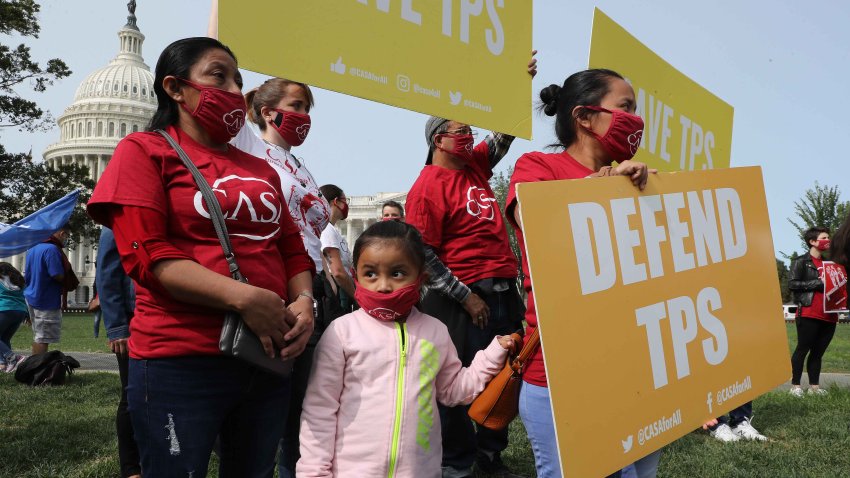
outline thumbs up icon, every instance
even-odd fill
[[[330,64],[330,71],[342,75],[346,74],[346,65],[342,61],[341,55],[335,62]]]

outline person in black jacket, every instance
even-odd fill
[[[837,321],[837,314],[824,312],[823,253],[830,248],[829,231],[822,227],[811,227],[804,232],[803,239],[809,247],[809,252],[792,263],[789,287],[793,294],[793,300],[798,305],[796,321],[798,344],[792,356],[792,387],[789,393],[800,398],[804,394],[800,384],[804,361],[808,354],[807,369],[811,394],[827,394],[826,390],[820,389],[819,380],[822,358],[834,335]]]

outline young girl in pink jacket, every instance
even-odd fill
[[[397,221],[375,223],[361,235],[353,248],[357,285],[355,298],[361,309],[335,320],[324,333],[317,348],[301,419],[300,445],[301,457],[297,464],[297,477],[441,477],[442,442],[437,402],[450,406],[470,403],[501,368],[513,343],[508,336],[497,337],[486,349],[478,352],[468,369],[462,367],[445,325],[437,319],[419,312],[414,306],[419,300],[425,269],[424,249],[420,234],[414,227]]]

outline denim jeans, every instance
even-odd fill
[[[519,407],[519,413],[525,427],[534,455],[538,478],[558,478],[562,476],[560,467],[559,452],[557,445],[549,391],[548,387],[542,387],[523,382],[520,390]],[[608,477],[652,478],[656,476],[658,464],[660,460],[661,450],[659,450],[616,472]]]
[[[559,454],[556,438],[549,392],[548,388],[523,382],[520,389],[519,406],[519,414],[524,425],[533,451],[538,478],[558,478],[562,476],[560,465]]]
[[[119,457],[119,466],[122,478],[128,477],[141,474],[140,461],[138,447],[134,437],[134,433],[130,415],[128,410],[127,391],[129,368],[129,357],[116,354],[119,371],[119,376],[122,388],[120,400],[116,412],[116,427]]]
[[[131,359],[129,365],[128,404],[144,475],[154,477],[205,477],[215,439],[219,436],[221,446],[219,476],[223,478],[247,478],[272,477],[277,447],[283,433],[284,416],[289,389],[289,381],[232,358],[219,356],[204,356],[142,360]]]
[[[11,348],[11,340],[21,323],[27,318],[27,313],[22,311],[12,310],[0,311],[0,362],[5,363],[11,360],[15,355]]]
[[[621,471],[621,478],[655,478],[657,474],[657,470],[661,455],[662,450],[658,450],[640,459],[634,463],[628,466]]]
[[[98,338],[102,315],[102,310],[98,310],[93,313],[93,326],[94,338]]]

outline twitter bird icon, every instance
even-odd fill
[[[624,453],[628,453],[632,448],[633,444],[633,435],[629,435],[627,439],[625,440],[621,440],[622,445],[624,450]]]

